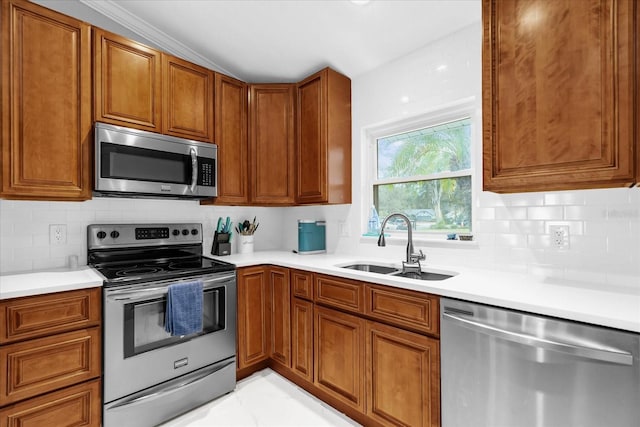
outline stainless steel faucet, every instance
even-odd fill
[[[382,247],[386,246],[384,231],[385,226],[389,219],[393,217],[398,217],[404,220],[407,224],[408,236],[408,241],[406,251],[406,261],[403,261],[403,273],[413,272],[417,273],[421,272],[420,260],[425,260],[426,258],[421,249],[417,254],[414,251],[412,236],[412,227],[411,220],[405,215],[401,213],[392,213],[385,218],[382,223],[380,233],[378,240],[378,246]]]

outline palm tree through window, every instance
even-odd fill
[[[410,218],[415,231],[429,233],[465,233],[471,231],[472,198],[471,165],[471,119],[467,117],[457,120],[376,139],[376,168],[373,186],[374,203],[382,219],[393,212],[402,212]],[[391,223],[389,229],[403,229],[407,226],[399,220],[397,224]]]

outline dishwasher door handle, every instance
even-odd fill
[[[542,338],[527,334],[505,330],[500,328],[473,320],[467,319],[456,314],[445,312],[442,313],[444,318],[468,329],[488,335],[521,344],[573,355],[591,359],[629,366],[633,365],[633,355],[628,352],[616,349],[589,347]]]

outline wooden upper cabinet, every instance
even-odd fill
[[[91,142],[91,50],[90,27],[82,22],[26,1],[6,0],[1,2],[2,51],[2,197],[20,199],[84,200],[91,198]]]
[[[249,199],[247,173],[248,167],[247,106],[248,88],[246,83],[219,73],[215,73],[215,136],[214,140],[218,147],[218,197],[207,201],[202,204],[212,203],[221,204],[240,205],[247,204]]]
[[[289,84],[258,84],[250,85],[249,96],[249,112],[250,170],[249,174],[250,186],[250,199],[253,204],[273,204],[286,205],[293,204],[295,191],[295,150],[294,113],[295,85]]]
[[[162,65],[160,52],[126,38],[98,29],[94,27],[94,60],[95,120],[108,123],[161,133],[162,107]]]
[[[326,68],[297,84],[297,177],[296,202],[300,204],[318,203],[341,204],[351,203],[351,82],[349,78],[328,68]]]
[[[528,0],[499,1],[483,0],[483,90],[484,190],[500,192],[514,192],[626,186],[637,180],[638,143],[634,128],[634,81],[637,77],[634,37],[637,44],[638,6],[635,0],[584,0],[578,8],[572,1]]]
[[[162,54],[163,109],[163,133],[169,135],[191,139],[213,142],[214,138],[214,72],[205,68],[167,54]]]

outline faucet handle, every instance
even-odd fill
[[[411,260],[412,262],[416,262],[421,260],[425,260],[426,258],[426,256],[421,249],[420,249],[418,253],[412,253],[411,256]]]

